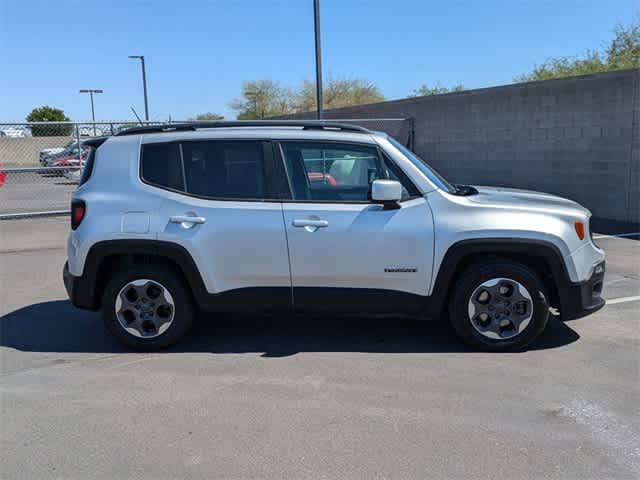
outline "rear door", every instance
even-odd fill
[[[397,311],[418,309],[428,291],[433,257],[433,224],[430,209],[424,199],[401,171],[380,153],[375,146],[348,143],[282,142],[280,147],[294,199],[284,202],[284,219],[287,232],[295,308],[303,310]],[[379,177],[400,180],[404,188],[403,200],[398,209],[387,209],[370,201],[371,182]]]
[[[228,305],[232,308],[250,306],[259,309],[274,309],[289,308],[291,304],[291,287],[287,247],[280,200],[264,174],[273,164],[273,151],[271,142],[256,140],[200,140],[142,145],[142,180],[153,187],[162,188],[164,200],[160,209],[163,227],[157,239],[181,244],[189,251],[199,268],[209,293],[217,296],[221,306],[236,300],[238,305]]]

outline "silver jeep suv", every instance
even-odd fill
[[[605,304],[601,295],[604,273],[604,252],[591,240],[590,211],[569,200],[537,192],[450,184],[421,159],[388,135],[352,125],[313,121],[264,121],[260,122],[203,122],[132,128],[113,136],[84,142],[92,148],[81,182],[72,199],[72,217],[63,282],[75,307],[101,311],[107,328],[121,341],[133,349],[152,350],[168,347],[187,333],[196,312],[254,311],[263,312],[397,314],[449,319],[462,340],[478,348],[493,351],[520,349],[532,342],[544,329],[552,306],[567,320],[593,313]]]

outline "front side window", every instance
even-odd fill
[[[376,178],[382,178],[378,160],[378,153],[376,148],[360,145],[302,142],[281,143],[287,173],[294,200],[314,201],[365,202],[369,200],[370,185]]]
[[[403,200],[419,196],[419,192],[398,167],[385,157],[381,164],[379,159],[378,150],[374,147],[364,145],[306,142],[284,142],[281,146],[290,188],[294,200],[303,201],[334,202],[366,202],[370,200],[371,183],[377,179],[390,179],[399,181],[403,186]]]

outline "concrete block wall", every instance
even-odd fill
[[[589,208],[597,218],[627,222],[640,222],[640,69],[626,70],[555,80],[517,84],[427,97],[419,97],[330,110],[324,112],[327,119],[357,118],[413,117],[415,124],[415,151],[452,182],[515,187],[544,191],[573,199]],[[303,114],[286,118],[313,118]]]

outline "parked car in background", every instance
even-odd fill
[[[80,159],[77,158],[77,156],[66,157],[55,161],[49,166],[57,169],[52,171],[50,170],[46,172],[52,174],[55,176],[64,176],[68,173],[81,170],[84,166],[86,161],[87,156],[87,152],[83,152]]]
[[[78,167],[84,165],[84,158],[79,159],[76,157],[68,157],[57,160],[50,166],[55,167]]]
[[[82,137],[88,137],[101,136],[106,135],[110,133],[110,128],[102,126],[94,126],[90,124],[84,125],[79,127],[79,132]]]
[[[5,128],[1,128],[0,131],[0,136],[5,137],[20,138],[28,136],[28,133],[23,128],[7,127]]]
[[[61,160],[73,158],[77,159],[80,149],[82,149],[81,157],[86,158],[88,151],[86,147],[82,147],[82,142],[80,143],[81,147],[79,149],[77,141],[73,141],[68,144],[60,151],[54,153],[48,154],[43,156],[41,151],[41,156],[40,161],[41,165],[46,167],[55,166],[55,163]]]
[[[40,151],[39,156],[39,161],[41,165],[45,165],[44,164],[45,159],[62,152],[74,142],[69,142],[68,144],[63,147],[47,148]]]

